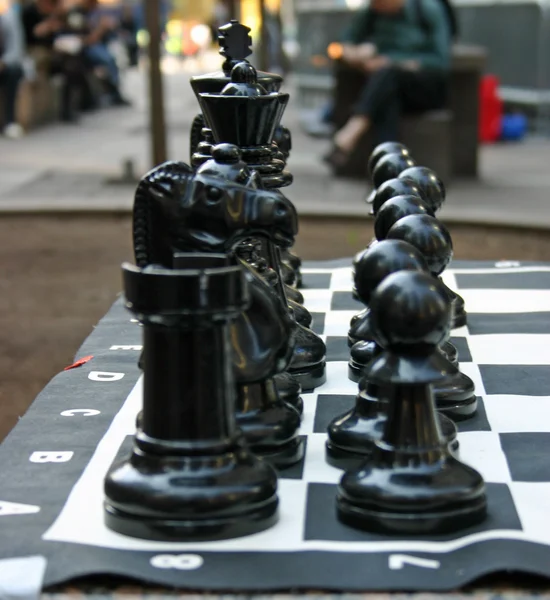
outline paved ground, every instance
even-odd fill
[[[132,202],[132,187],[106,184],[106,179],[120,175],[124,160],[132,160],[139,175],[149,168],[147,128],[147,89],[143,74],[135,72],[127,75],[126,87],[134,102],[134,108],[105,110],[85,117],[79,126],[56,124],[33,132],[24,139],[14,143],[0,138],[0,211],[64,211],[83,210],[128,212]],[[441,215],[448,222],[494,223],[518,226],[550,228],[550,170],[547,165],[550,148],[550,139],[531,139],[520,144],[483,147],[481,159],[482,179],[478,182],[454,182],[450,188],[447,203]],[[319,159],[326,149],[326,142],[313,139],[300,132],[298,107],[291,102],[283,121],[292,130],[294,147],[289,166],[295,177],[295,184],[287,191],[302,215],[364,216],[367,212],[362,200],[366,192],[365,184],[355,181],[334,179]],[[165,65],[166,103],[169,127],[169,150],[171,158],[188,160],[188,141],[189,123],[198,109],[187,80],[191,71],[205,72],[219,65],[218,57],[209,57],[204,64],[182,68],[169,63]]]

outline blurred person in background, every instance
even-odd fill
[[[19,86],[23,76],[24,46],[24,37],[20,20],[19,7],[8,0],[0,0],[0,92],[3,96],[4,106],[4,114],[3,131],[5,136],[11,139],[21,138],[24,133],[23,128],[16,121],[16,103]]]
[[[130,102],[122,95],[120,88],[120,74],[116,60],[109,50],[107,43],[116,33],[118,26],[117,20],[110,16],[100,14],[98,10],[98,0],[79,0],[72,10],[76,17],[82,17],[83,35],[84,46],[83,51],[83,57],[91,67],[100,69],[106,74],[103,80],[106,85],[112,101],[115,106],[129,106]]]
[[[138,24],[133,5],[126,1],[122,6],[119,27],[119,33],[126,50],[128,57],[128,63],[130,67],[134,67],[138,65],[139,59],[138,30]]]
[[[369,7],[355,16],[351,27],[344,37],[340,60],[347,69],[353,69],[364,76],[363,86],[350,117],[334,135],[332,151],[324,159],[335,168],[343,166],[363,135],[371,129],[376,143],[397,140],[400,116],[405,112],[420,112],[442,108],[447,100],[448,75],[450,66],[452,27],[449,22],[449,14],[442,0],[372,0]]]
[[[51,76],[62,75],[63,80],[60,119],[65,122],[77,122],[80,110],[87,110],[96,108],[97,104],[86,76],[86,66],[81,55],[80,48],[78,44],[71,49],[63,42],[63,38],[71,33],[70,28],[66,22],[66,10],[73,7],[64,6],[60,0],[36,0],[23,8],[22,18],[28,52],[34,61],[37,71],[44,71]]]

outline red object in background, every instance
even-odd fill
[[[480,141],[483,143],[491,143],[496,141],[500,138],[501,132],[501,123],[503,112],[503,103],[498,94],[499,81],[497,77],[492,75],[487,75],[482,78],[480,89],[480,108],[479,131]]]

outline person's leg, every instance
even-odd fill
[[[336,147],[345,153],[350,153],[355,147],[361,137],[372,127],[377,137],[397,136],[397,129],[401,103],[399,95],[400,82],[398,69],[391,67],[378,70],[371,74],[363,88],[354,109],[352,117],[348,121],[336,134],[334,140]]]
[[[102,44],[95,44],[86,47],[84,51],[85,57],[93,67],[102,67],[107,71],[111,84],[118,87],[119,83],[119,74],[118,67],[115,60],[110,53],[107,47]]]
[[[16,100],[20,82],[23,76],[22,68],[18,66],[7,65],[2,69],[0,73],[2,80],[4,90],[5,106],[5,124],[7,125],[15,123]]]
[[[123,97],[120,90],[119,81],[119,71],[116,61],[109,51],[107,47],[101,44],[86,47],[85,53],[85,57],[92,66],[98,66],[103,67],[107,71],[108,77],[105,82],[116,106],[127,106],[131,103]]]
[[[420,71],[406,71],[401,74],[400,81],[400,93],[403,105],[403,111],[408,113],[421,112],[443,108],[447,104],[448,86],[448,77],[444,74],[436,71],[426,70]]]

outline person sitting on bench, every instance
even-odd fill
[[[335,168],[343,166],[361,138],[370,129],[376,143],[398,140],[398,130],[400,115],[405,112],[415,112],[440,109],[445,106],[447,98],[448,75],[450,67],[452,29],[449,23],[449,14],[443,0],[371,0],[369,7],[357,15],[341,46],[341,60],[345,65],[365,74],[365,82],[351,117],[335,134],[333,148],[325,160]]]

